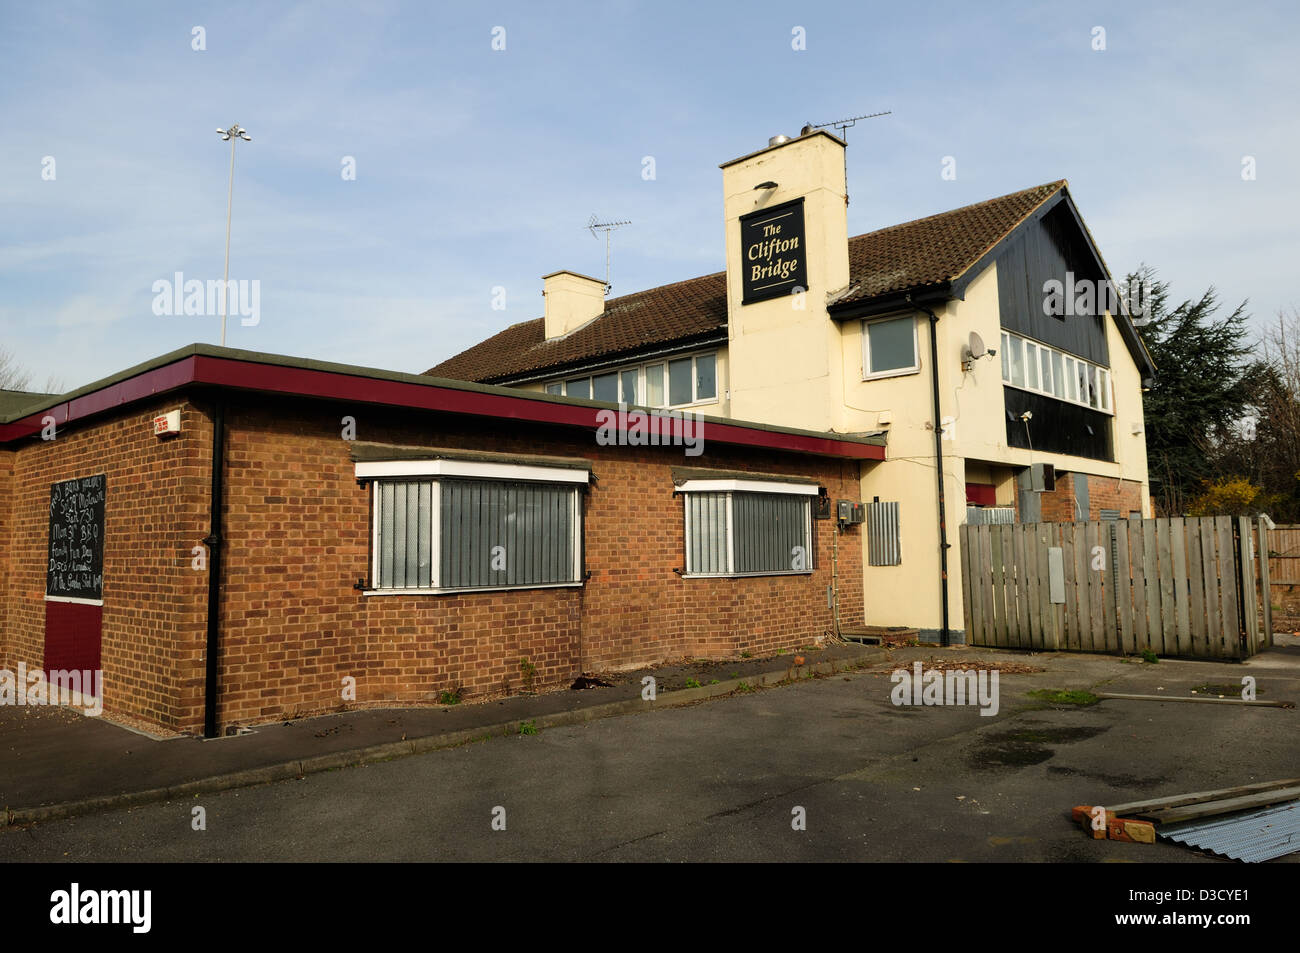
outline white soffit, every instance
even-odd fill
[[[560,483],[589,484],[589,470],[570,468],[492,463],[443,459],[360,462],[356,463],[356,477],[360,479],[410,476],[455,477]]]

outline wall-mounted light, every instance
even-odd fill
[[[759,184],[754,187],[754,190],[770,190],[778,188],[778,183],[769,180]]]

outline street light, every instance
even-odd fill
[[[231,158],[228,197],[226,244],[225,253],[225,274],[223,284],[223,306],[221,346],[226,346],[226,329],[228,310],[229,286],[229,260],[231,217],[231,209],[233,197],[233,177],[235,154],[235,142],[240,139],[251,142],[251,138],[245,129],[234,123],[229,129],[218,128],[216,131],[223,141],[231,141]]]

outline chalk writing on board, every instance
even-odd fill
[[[104,515],[106,492],[106,475],[93,476],[51,484],[50,501],[49,548],[46,595],[92,599],[102,599]]]

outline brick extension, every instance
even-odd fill
[[[684,656],[733,657],[745,649],[756,655],[810,643],[833,627],[825,593],[831,582],[832,521],[815,521],[813,575],[683,580],[683,500],[674,495],[670,467],[683,464],[682,448],[597,447],[592,433],[566,427],[283,398],[235,397],[228,401],[226,539],[223,579],[219,724],[250,724],[339,709],[342,677],[356,677],[359,706],[433,701],[439,691],[463,685],[468,699],[521,690],[520,658],[536,666],[534,688],[558,687],[583,670],[627,668]],[[212,430],[210,394],[151,400],[68,429],[52,441],[30,440],[0,451],[0,667],[42,666],[44,581],[50,483],[96,473],[107,474],[103,636],[104,708],[184,731],[202,731],[208,572],[192,569],[193,550],[207,534]],[[358,440],[589,457],[597,480],[584,499],[586,566],[591,575],[583,587],[439,595],[363,596],[352,584],[368,574],[368,491],[357,484],[339,419],[355,415]],[[708,443],[702,456],[685,461],[694,465],[815,477],[833,498],[857,498],[854,461]],[[863,619],[861,540],[856,527],[838,539],[840,614],[846,624]],[[154,414],[181,407],[182,435],[165,441],[154,437],[149,424]]]

